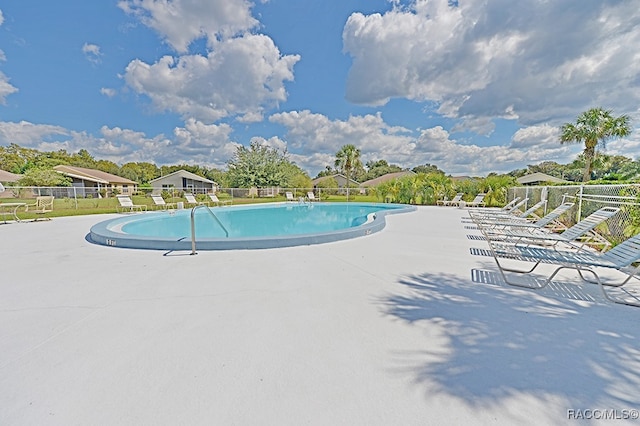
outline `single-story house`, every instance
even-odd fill
[[[413,176],[417,174],[412,171],[406,170],[397,172],[389,173],[367,181],[361,183],[359,187],[374,187],[382,183],[407,176]]]
[[[166,190],[175,190],[194,193],[204,193],[215,192],[217,189],[217,183],[213,181],[185,170],[179,170],[169,174],[149,181],[149,183],[152,187],[155,194],[159,193]]]
[[[345,175],[339,174],[335,174],[330,176],[325,176],[318,178],[312,180],[312,184],[314,189],[318,188],[318,184],[331,179],[335,180],[337,184],[339,189],[345,188],[347,185],[347,179]],[[353,179],[349,179],[349,187],[358,187],[359,183]],[[334,187],[330,189],[335,189]]]
[[[546,173],[537,172],[535,173],[529,174],[516,179],[519,184],[524,185],[538,185],[546,183],[570,183],[569,181],[545,174]]]
[[[111,191],[116,190],[117,193],[130,195],[136,192],[138,186],[137,182],[116,175],[93,169],[64,165],[58,165],[53,167],[54,170],[72,179],[72,185],[75,189],[75,195],[82,197],[89,196],[98,197],[101,190]]]

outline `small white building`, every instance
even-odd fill
[[[204,193],[215,192],[217,189],[217,183],[213,181],[185,170],[179,170],[169,174],[149,181],[149,184],[152,186],[154,194],[164,191],[171,191],[173,190],[194,193]]]

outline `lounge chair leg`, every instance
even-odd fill
[[[640,299],[638,302],[634,302],[627,300],[618,299],[610,296],[605,289],[605,284],[603,284],[598,275],[593,271],[589,270],[595,277],[605,298],[609,301],[613,303],[626,305],[636,307],[640,307]],[[626,283],[630,277],[623,281]],[[620,284],[618,287],[622,286],[624,284]]]

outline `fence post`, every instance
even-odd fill
[[[582,208],[582,202],[584,185],[580,185],[580,189],[578,195],[578,212],[576,220],[576,223],[580,221]]]

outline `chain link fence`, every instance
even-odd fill
[[[601,208],[607,206],[615,207],[621,209],[618,213],[597,228],[597,232],[613,244],[617,244],[640,232],[640,184],[630,185],[578,185],[556,186],[535,186],[513,187],[508,190],[509,200],[518,197],[528,199],[528,204],[532,205],[546,198],[547,204],[542,214],[553,209],[564,202],[573,202],[574,206],[569,213],[564,215],[561,219],[565,226],[569,227]]]
[[[547,199],[547,205],[537,213],[542,216],[565,201],[574,202],[574,207],[560,219],[568,228],[602,207],[609,206],[620,208],[620,212],[597,228],[598,233],[612,243],[616,244],[640,232],[640,184],[628,185],[577,185],[555,186],[533,186],[513,187],[508,189],[508,200],[518,197],[528,200],[523,210],[543,199]],[[68,187],[31,187],[5,186],[5,191],[0,196],[3,202],[26,200],[45,195],[54,195],[57,205],[64,208],[80,210],[100,209],[111,210],[115,209],[115,193],[94,188]],[[318,200],[347,201],[346,188],[272,188],[220,188],[216,190],[221,198],[230,199],[234,202],[283,201],[285,192],[291,192],[295,199],[304,199],[311,190]],[[178,201],[189,191],[206,201],[206,191],[190,188],[172,188],[168,190],[156,188],[139,188],[137,192],[129,195],[138,197],[142,200],[150,193],[161,193],[174,201]],[[383,201],[376,193],[375,189],[367,188],[349,188],[349,201]]]
[[[185,200],[184,194],[193,193],[198,201],[209,202],[208,193],[215,192],[221,200],[236,203],[245,203],[279,201],[286,201],[285,192],[291,192],[296,200],[309,200],[308,192],[313,192],[315,200],[340,201],[382,201],[367,189],[361,188],[350,188],[348,199],[346,188],[282,188],[278,187],[258,188],[218,188],[214,190],[202,188],[180,188],[174,187],[164,188],[139,187],[134,192],[131,187],[122,191],[112,187],[104,188],[75,186],[61,187],[40,187],[10,186],[6,185],[5,190],[0,195],[0,203],[20,202],[27,203],[39,196],[54,196],[56,210],[77,210],[74,214],[93,213],[117,211],[117,204],[116,196],[121,194],[133,197],[136,204],[146,204],[151,208],[155,207],[150,194],[161,194],[166,201],[178,203]]]

